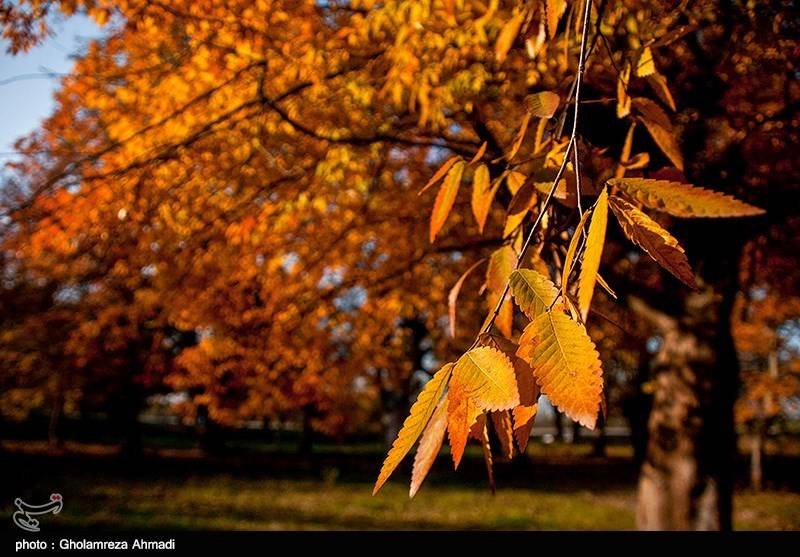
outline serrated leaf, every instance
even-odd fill
[[[447,385],[455,366],[453,363],[448,363],[438,370],[425,386],[412,406],[409,415],[404,422],[384,462],[373,490],[373,495],[379,490],[409,451],[424,429],[433,413]]]
[[[511,409],[519,403],[519,395],[517,389],[514,369],[508,357],[498,350],[490,347],[483,346],[474,348],[463,355],[455,364],[451,384],[451,389],[460,388],[464,390],[465,395],[473,399],[479,408],[486,411]]]
[[[425,185],[417,194],[420,195],[439,182],[448,172],[453,165],[462,158],[458,156],[454,156],[447,160],[434,174]]]
[[[491,412],[490,416],[501,448],[503,457],[507,459],[513,458],[514,444],[513,427],[510,415],[508,411]]]
[[[584,251],[578,283],[578,308],[585,323],[593,295],[606,235],[608,207],[608,191],[604,188],[597,200],[593,210],[586,241],[586,247]]]
[[[567,0],[546,0],[545,4],[546,10],[548,35],[551,39],[555,36],[559,22],[567,7]]]
[[[447,429],[452,459],[454,464],[454,468],[458,468],[472,427],[482,412],[474,400],[467,392],[466,388],[460,384],[453,384],[448,392]]]
[[[408,496],[412,499],[419,489],[440,451],[447,427],[447,395],[445,395],[436,407],[435,411],[423,433],[416,451],[412,472],[412,477]]]
[[[535,319],[550,307],[558,297],[558,291],[553,283],[543,275],[532,269],[519,269],[512,273],[509,280],[515,302],[529,319]]]
[[[694,275],[684,251],[673,236],[639,209],[627,201],[617,196],[610,196],[609,201],[610,206],[627,237],[635,244],[639,246],[660,265],[680,280],[692,288],[696,288],[696,283]]]
[[[637,63],[635,72],[637,77],[646,77],[655,73],[656,69],[651,49],[649,47],[645,47],[639,57]]]
[[[448,295],[449,330],[451,338],[455,338],[456,334],[456,303],[463,284],[470,273],[481,264],[485,261],[485,259],[481,259],[466,270],[460,277],[450,291]]]
[[[527,326],[521,338],[518,353],[522,358],[530,362],[538,386],[553,404],[574,420],[593,430],[596,423],[603,385],[601,364],[595,347],[583,326],[560,311],[549,311],[539,316]]]
[[[464,169],[466,165],[465,161],[458,160],[448,172],[438,193],[435,201],[430,221],[430,242],[432,243],[446,221],[452,208],[458,193]]]
[[[663,110],[655,103],[649,99],[641,98],[637,98],[632,100],[632,105],[637,111],[641,120],[655,142],[661,150],[678,169],[683,170],[683,158],[669,118]]]
[[[479,341],[480,345],[493,347],[501,351],[509,357],[513,364],[521,403],[512,409],[514,436],[521,452],[525,450],[533,424],[536,413],[539,394],[531,367],[523,359],[516,355],[518,348],[517,344],[503,337],[487,333],[480,336]]]
[[[542,91],[527,96],[525,99],[525,105],[528,112],[533,116],[538,118],[547,119],[552,118],[558,108],[560,101],[559,95],[550,91]]]
[[[688,184],[663,180],[659,180],[636,178],[609,179],[609,184],[622,190],[633,198],[649,208],[661,211],[673,216],[686,218],[697,217],[739,217],[754,216],[763,214],[764,210],[741,201],[729,195]]]
[[[520,28],[525,16],[525,11],[518,11],[512,16],[510,20],[505,23],[501,29],[495,44],[495,55],[498,62],[502,63],[505,59],[514,41],[519,34]]]
[[[499,180],[493,187],[491,184],[489,170],[486,164],[481,164],[476,168],[473,178],[473,185],[471,201],[471,206],[473,214],[478,224],[480,233],[483,233],[484,228],[493,199],[499,186]]]
[[[562,268],[561,289],[562,295],[565,300],[567,299],[567,292],[569,284],[569,279],[575,259],[585,225],[590,214],[587,210],[583,215],[571,238]]]

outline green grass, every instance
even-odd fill
[[[400,470],[376,497],[371,496],[372,483],[383,458],[383,447],[369,444],[349,446],[317,446],[311,457],[280,451],[233,451],[208,458],[196,449],[150,447],[142,458],[132,462],[118,458],[116,446],[70,442],[64,451],[52,451],[45,442],[2,442],[7,451],[2,458],[14,485],[0,490],[0,514],[10,516],[15,496],[33,503],[46,500],[52,491],[64,495],[65,508],[58,516],[43,517],[43,528],[92,527],[106,529],[388,529],[528,529],[613,530],[634,528],[636,470],[628,446],[609,447],[609,457],[593,457],[590,445],[529,445],[528,459],[496,464],[498,492],[493,497],[486,487],[485,469],[479,448],[470,446],[458,471],[454,473],[446,455],[441,455],[415,500],[408,499],[408,469]],[[796,459],[777,462],[770,468],[772,485],[782,488],[757,494],[740,490],[736,495],[734,520],[736,529],[800,529],[800,497],[796,483],[784,481],[795,476]]]
[[[60,515],[43,519],[51,527],[95,527],[109,529],[512,529],[565,529],[588,530],[633,529],[634,488],[565,491],[542,488],[501,488],[493,497],[483,485],[443,485],[431,482],[423,488],[414,500],[409,500],[406,486],[393,481],[373,498],[368,483],[338,482],[334,473],[327,473],[328,480],[290,479],[268,479],[228,473],[168,474],[164,477],[128,477],[124,474],[71,471],[67,475],[56,470],[38,480],[37,493],[59,490],[64,495],[65,507]],[[744,529],[800,529],[800,493],[769,492],[760,494],[737,494],[736,527]],[[8,514],[11,510],[5,501],[1,512]]]

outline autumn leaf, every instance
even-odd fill
[[[409,494],[412,499],[419,489],[440,451],[447,427],[447,395],[445,395],[438,404],[428,424],[423,433],[417,448],[412,471],[412,475]]]
[[[583,231],[590,213],[585,211],[571,238],[562,268],[561,289],[562,295],[566,300],[569,282],[569,280],[579,245],[582,237]]]
[[[504,293],[507,282],[516,264],[517,255],[511,246],[505,245],[493,252],[490,258],[486,274],[487,303],[489,311],[493,311],[497,304],[500,296]],[[500,313],[495,323],[505,336],[510,337],[512,333],[513,319],[513,305],[510,299],[505,299],[501,308]]]
[[[603,384],[601,363],[594,345],[583,326],[560,311],[550,311],[544,313],[529,323],[520,339],[519,356],[530,363],[538,386],[551,402],[571,418],[592,430],[596,423]]]
[[[608,207],[608,196],[607,191],[604,187],[592,211],[592,216],[586,240],[586,247],[584,251],[578,283],[578,306],[583,320],[586,321],[596,282],[606,234]]]
[[[451,385],[452,390],[458,388],[463,390],[464,395],[474,400],[479,408],[486,411],[511,409],[519,403],[519,395],[517,389],[514,369],[508,357],[497,349],[485,346],[480,346],[472,349],[459,358],[454,367]]]
[[[610,206],[627,237],[634,243],[639,246],[658,263],[677,278],[692,288],[697,287],[694,275],[684,251],[673,236],[640,210],[629,202],[617,196],[610,196],[609,201]]]
[[[567,0],[546,0],[545,4],[546,10],[548,35],[551,39],[555,36],[558,24],[567,7]]]
[[[629,63],[627,63],[619,75],[617,81],[617,98],[616,113],[618,118],[624,118],[630,113],[632,101],[627,91],[630,80],[631,67]]]
[[[655,142],[662,151],[678,169],[683,170],[683,160],[679,145],[677,141],[669,118],[663,110],[654,102],[648,99],[642,98],[634,98],[631,105],[636,109],[639,114],[639,118],[643,123]]]
[[[505,158],[510,161],[515,157],[520,148],[525,137],[530,120],[532,114],[527,113],[524,117],[513,143],[511,148]]]
[[[430,242],[432,243],[446,221],[455,201],[460,185],[461,180],[466,162],[459,160],[452,167],[447,174],[436,198],[433,209],[430,222]]]
[[[481,259],[468,268],[460,277],[450,291],[448,295],[448,305],[449,331],[451,338],[455,338],[456,334],[456,305],[459,294],[465,280],[472,271],[485,261],[485,259]]]
[[[646,77],[655,73],[656,69],[651,49],[649,47],[645,47],[642,51],[638,59],[635,72],[637,77]]]
[[[469,396],[464,385],[460,384],[452,384],[448,392],[447,429],[451,454],[455,469],[457,469],[463,456],[464,451],[471,428],[482,412],[473,398]]]
[[[553,283],[546,277],[531,269],[520,269],[513,272],[510,277],[510,286],[516,303],[529,319],[535,319],[553,305],[558,296],[558,291]]]
[[[667,79],[662,75],[658,73],[655,73],[646,77],[647,81],[660,100],[666,104],[673,112],[676,110],[676,106],[667,82]]]
[[[409,415],[404,422],[384,462],[373,490],[373,496],[379,490],[409,451],[424,429],[431,417],[448,383],[455,367],[453,363],[448,363],[438,370],[425,386],[412,406]]]
[[[473,165],[480,161],[484,155],[486,151],[488,143],[484,141],[474,156],[470,161],[470,165]]]
[[[491,412],[490,415],[498,441],[499,441],[503,456],[507,459],[513,458],[514,446],[513,426],[510,415],[508,411],[503,411],[499,412]]]
[[[473,181],[473,185],[471,201],[471,206],[473,214],[478,224],[479,230],[482,234],[490,208],[500,182],[498,181],[493,187],[490,183],[489,169],[486,164],[480,164],[474,172]]]
[[[461,160],[461,157],[455,156],[447,160],[434,174],[425,185],[417,194],[420,195],[439,182],[448,172],[455,163]]]
[[[620,189],[647,207],[664,212],[673,216],[686,218],[695,217],[744,217],[764,214],[764,210],[740,201],[732,196],[711,190],[687,184],[662,180],[634,178],[610,179],[608,184]]]
[[[485,418],[480,422],[480,437],[479,441],[481,445],[483,455],[486,468],[489,485],[492,494],[495,494],[496,490],[493,468],[493,461],[489,439],[487,426]]]
[[[495,44],[495,57],[500,64],[505,60],[506,56],[518,34],[519,34],[520,28],[525,16],[525,11],[518,11],[505,23],[501,29]]]
[[[544,91],[529,95],[525,99],[525,105],[528,112],[533,116],[538,118],[547,119],[552,118],[558,108],[560,101],[559,95],[550,91]]]

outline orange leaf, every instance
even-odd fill
[[[447,174],[436,198],[433,209],[430,222],[430,242],[432,243],[447,219],[455,201],[459,188],[465,165],[464,161],[459,160],[450,170]]]
[[[673,236],[635,206],[620,197],[610,196],[609,201],[610,206],[627,237],[635,244],[639,246],[658,263],[677,278],[692,288],[696,289],[696,283],[694,275],[684,251]]]
[[[449,328],[451,338],[455,338],[456,334],[456,305],[457,299],[464,282],[470,273],[482,263],[486,260],[485,259],[481,259],[465,271],[460,277],[448,294]]]
[[[583,326],[560,311],[544,312],[526,327],[520,340],[518,355],[530,363],[538,386],[553,404],[574,420],[591,429],[595,426],[599,408],[603,383],[601,363],[594,345]]]
[[[501,29],[495,44],[495,55],[498,62],[502,63],[505,59],[514,41],[519,33],[521,25],[525,16],[525,11],[518,11],[512,16],[510,20],[505,23]]]
[[[647,207],[661,211],[673,216],[686,218],[697,217],[738,217],[755,216],[764,214],[764,210],[741,201],[729,195],[688,184],[663,180],[634,178],[609,179],[609,184],[620,189]]]
[[[454,156],[447,160],[434,174],[425,185],[417,194],[420,195],[427,190],[432,187],[442,179],[448,172],[453,165],[462,158],[458,156]]]
[[[457,384],[453,384],[448,392],[448,407],[447,428],[451,454],[455,468],[457,469],[461,461],[471,427],[482,413],[480,409],[472,398],[467,393],[464,386]]]

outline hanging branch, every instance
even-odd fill
[[[574,148],[577,162],[577,136],[581,89],[581,85],[585,68],[587,40],[589,25],[591,0],[584,0],[584,10],[580,49],[577,72],[575,81],[573,123],[570,138],[565,151],[562,162],[549,191],[518,255],[513,270],[519,269],[531,244],[537,229],[555,193],[556,189],[566,170],[570,155]],[[506,281],[505,286],[492,313],[490,318],[480,332],[479,336],[490,331],[499,313],[505,298],[510,288],[510,282]],[[580,198],[580,186],[579,178],[575,179],[578,186],[578,198]],[[576,177],[579,175],[579,169],[576,165]],[[479,338],[475,339],[473,347],[477,345]]]

